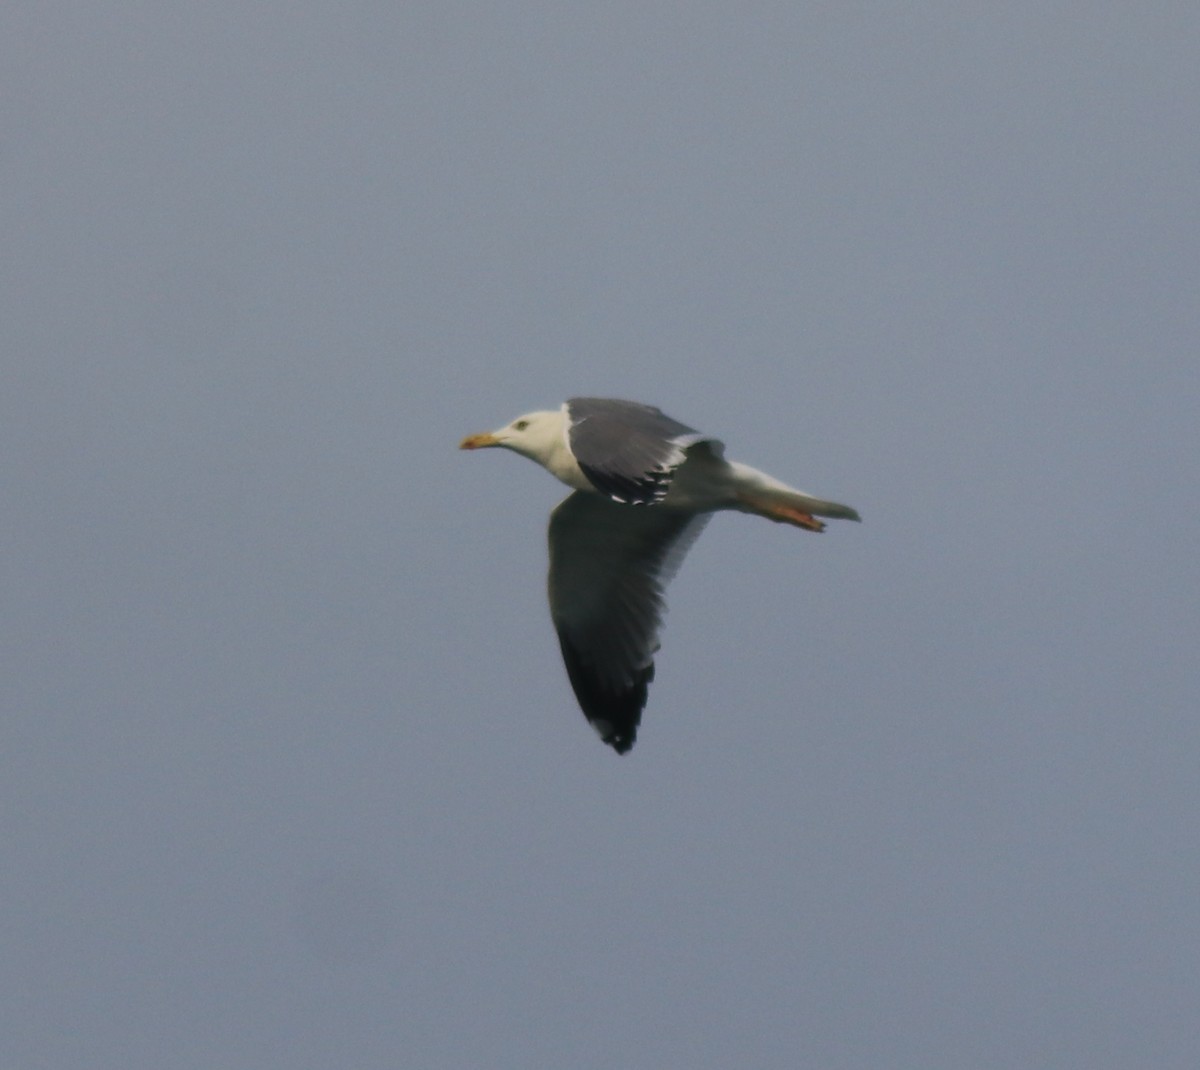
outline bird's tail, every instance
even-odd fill
[[[826,526],[817,517],[861,521],[858,512],[851,507],[834,501],[817,498],[788,486],[756,470],[734,463],[738,471],[736,497],[739,509],[781,523],[787,523],[815,532],[822,532]]]

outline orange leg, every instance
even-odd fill
[[[754,498],[746,495],[739,495],[739,500],[756,514],[776,522],[787,523],[818,533],[823,531],[826,525],[812,515],[797,508],[780,502]]]

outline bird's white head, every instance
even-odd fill
[[[507,425],[493,432],[471,435],[461,441],[460,448],[470,450],[493,447],[507,448],[545,465],[563,448],[564,415],[561,410],[532,412],[519,417]]]

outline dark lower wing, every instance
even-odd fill
[[[559,638],[568,675],[583,712],[604,741],[621,754],[633,747],[653,672],[664,605],[664,587],[707,520],[707,514],[692,514],[659,506],[619,504],[592,492],[576,491],[552,512],[549,531],[550,568],[548,585],[551,615]]]

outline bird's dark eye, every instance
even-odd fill
[[[518,420],[513,425],[515,431],[523,431],[529,426],[529,421],[525,420]]]

